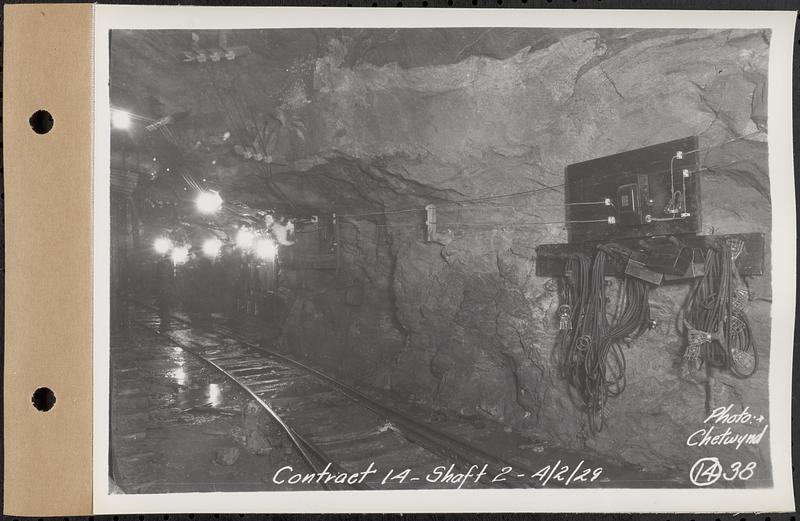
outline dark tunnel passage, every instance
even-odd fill
[[[686,485],[688,468],[697,457],[685,443],[713,408],[730,404],[766,411],[770,324],[769,235],[771,224],[764,103],[769,34],[753,30],[578,30],[496,29],[153,31],[113,31],[111,39],[111,166],[112,486],[125,493],[212,490],[294,490],[286,465],[298,472],[358,472],[404,464],[425,476],[440,466],[462,472],[485,463],[496,475],[509,465],[529,477],[499,482],[465,478],[466,486],[563,486],[536,473],[548,465],[590,468],[582,485],[668,487]],[[567,242],[565,167],[678,139],[697,136],[696,168],[703,170],[699,235],[766,234],[766,272],[738,279],[747,290],[747,327],[760,361],[749,379],[706,363],[700,370],[687,363],[687,331],[681,324],[695,279],[647,286],[638,330],[621,335],[603,378],[622,370],[626,388],[601,403],[602,430],[591,425],[592,401],[577,399],[564,370],[562,339],[571,325],[559,320],[569,288],[563,273],[543,277],[537,246]],[[354,483],[300,481],[305,489],[348,487],[454,487],[444,480],[382,482],[383,472]],[[600,274],[609,318],[635,283]],[[736,486],[758,487],[770,483],[768,443],[741,448],[762,464],[755,478]]]

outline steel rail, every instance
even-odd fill
[[[532,476],[535,471],[517,463],[511,464],[502,458],[435,428],[425,424],[403,413],[382,404],[358,390],[316,369],[285,355],[263,347],[252,344],[226,327],[228,335],[243,344],[253,349],[271,356],[310,373],[332,385],[377,414],[396,424],[405,435],[412,441],[444,457],[461,462],[461,466],[467,467],[474,464],[474,454],[485,462],[489,462],[500,467],[513,467]],[[186,323],[185,319],[178,318]]]
[[[286,433],[297,448],[307,465],[316,473],[322,473],[328,462],[335,473],[342,473],[346,472],[337,465],[330,459],[325,456],[323,452],[288,425],[272,407],[258,396],[254,391],[218,364],[172,338],[156,330],[140,320],[132,319],[133,322],[149,330],[166,339],[206,364],[211,366],[221,373],[265,409]],[[339,487],[330,487],[326,481],[319,484],[327,490],[336,489],[344,490],[353,489],[362,490],[371,489],[365,484],[356,484]],[[173,317],[185,322],[178,317]]]
[[[302,370],[329,384],[366,408],[394,424],[399,432],[410,441],[456,463],[461,468],[465,469],[476,464],[476,460],[499,468],[510,467],[529,475],[533,475],[535,471],[519,463],[512,464],[500,457],[472,444],[417,420],[401,412],[384,405],[351,386],[314,368],[285,355],[264,347],[256,345],[229,328],[224,326],[217,326],[216,333],[233,339],[247,347]],[[513,488],[510,482],[517,481],[513,475],[508,475],[509,481],[493,482],[489,478],[487,483],[494,487]],[[185,324],[191,324],[191,320],[175,315],[169,315],[174,319]],[[252,396],[256,396],[244,383],[236,381],[237,385],[245,389]],[[154,310],[154,306],[138,301],[133,301],[138,305]],[[520,487],[530,486],[523,481],[519,483]],[[264,406],[271,410],[263,401],[257,398]],[[237,380],[231,374],[230,379]]]

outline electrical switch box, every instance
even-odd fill
[[[640,210],[640,191],[637,184],[627,184],[621,186],[617,189],[616,206],[618,213],[617,224],[623,225],[628,224],[640,224],[643,218],[643,214]]]
[[[606,241],[628,238],[639,238],[655,236],[697,234],[701,229],[700,200],[700,181],[698,173],[698,138],[693,136],[570,165],[565,169],[565,209],[569,242]]]

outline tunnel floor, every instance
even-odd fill
[[[290,473],[311,473],[314,469],[299,447],[246,389],[259,389],[257,396],[272,408],[295,432],[321,453],[317,470],[328,461],[345,473],[377,469],[362,482],[365,488],[487,488],[492,487],[533,488],[566,486],[549,469],[565,468],[581,470],[603,468],[596,480],[569,486],[614,487],[650,487],[681,486],[678,482],[663,475],[645,474],[638,468],[622,466],[592,454],[563,449],[547,441],[521,433],[488,418],[467,417],[451,411],[433,410],[422,403],[402,401],[381,390],[357,388],[360,393],[396,414],[388,420],[358,401],[344,399],[317,378],[284,367],[259,365],[258,350],[246,341],[257,334],[244,323],[233,329],[222,320],[195,326],[178,314],[165,329],[153,310],[134,309],[134,321],[127,333],[112,337],[111,456],[112,484],[125,493],[207,491],[314,490],[324,488],[319,483],[287,483]],[[489,462],[487,476],[479,480],[445,480],[449,468],[451,477],[468,468],[463,457],[474,463]],[[237,383],[207,360],[223,362],[241,375]],[[386,479],[387,469],[411,469],[408,479]],[[424,440],[428,428],[435,434],[428,444],[420,443],[420,431]],[[261,373],[275,375],[278,369],[280,377],[259,382]],[[277,479],[276,472],[283,467],[292,468]],[[467,445],[452,447],[453,440]],[[412,431],[406,433],[406,418]]]
[[[242,409],[248,401],[245,393],[226,378],[162,337],[142,327],[133,327],[127,335],[113,336],[111,346],[113,352],[111,413],[112,417],[111,454],[115,485],[127,493],[147,493],[205,491],[281,490],[289,487],[269,486],[262,480],[267,474],[266,468],[299,463],[300,457],[295,451],[278,449],[268,451],[264,457],[246,457],[242,445],[244,438]]]

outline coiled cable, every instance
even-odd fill
[[[646,283],[638,279],[624,278],[618,292],[617,313],[609,317],[607,306],[605,271],[608,253],[599,248],[592,262],[586,254],[574,254],[567,263],[565,300],[569,315],[566,327],[562,332],[560,343],[563,356],[562,376],[567,380],[571,396],[587,414],[590,432],[595,433],[603,430],[607,413],[607,400],[622,393],[626,386],[626,359],[622,346],[643,332],[650,321],[648,298],[649,289]]]
[[[733,244],[727,240],[716,240],[708,251],[705,262],[705,273],[692,290],[686,305],[685,322],[687,329],[688,345],[684,356],[699,367],[706,363],[713,367],[729,370],[737,378],[747,378],[753,375],[758,367],[758,353],[749,322],[744,309],[747,293],[736,268],[735,261],[742,248],[742,244]]]

